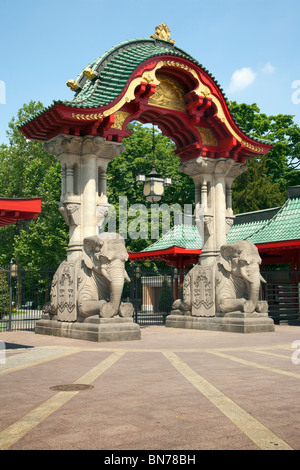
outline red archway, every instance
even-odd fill
[[[47,141],[59,134],[67,134],[77,136],[93,135],[102,137],[109,141],[120,142],[131,132],[127,129],[127,124],[135,119],[143,123],[154,123],[160,128],[163,134],[171,138],[177,146],[176,152],[182,161],[194,159],[200,155],[213,158],[232,158],[238,162],[244,162],[246,158],[266,153],[273,147],[262,140],[252,138],[239,128],[230,113],[227,102],[222,90],[211,74],[186,53],[165,41],[145,40],[128,41],[119,53],[118,46],[107,55],[92,63],[92,67],[86,68],[72,86],[76,94],[72,101],[56,101],[37,116],[24,124],[21,128],[22,133],[29,139]],[[145,59],[137,59],[140,50],[143,50]]]

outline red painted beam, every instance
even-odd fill
[[[36,219],[41,211],[41,198],[27,198],[25,199],[0,199],[0,226],[10,225],[15,223],[19,220]]]

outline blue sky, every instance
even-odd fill
[[[240,103],[257,103],[261,111],[267,114],[292,114],[300,126],[300,89],[299,30],[300,0],[146,0],[104,0],[0,0],[0,55],[1,59],[0,76],[0,143],[7,143],[6,132],[8,123],[22,105],[32,100],[41,101],[46,107],[56,99],[69,99],[73,94],[66,85],[67,79],[74,79],[93,60],[115,45],[129,39],[149,37],[153,34],[157,25],[163,22],[167,23],[177,46],[188,52],[213,74],[224,90],[227,97]]]

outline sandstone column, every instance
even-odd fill
[[[193,160],[185,162],[180,165],[179,169],[193,178],[195,185],[197,196],[199,185],[201,185],[201,204],[204,210],[204,238],[202,250],[202,254],[200,257],[201,264],[206,265],[210,265],[214,263],[219,253],[220,247],[226,243],[226,238],[228,231],[228,218],[233,217],[231,205],[231,186],[234,179],[247,168],[245,164],[239,163],[230,158],[222,158],[214,159],[201,156]]]
[[[179,304],[179,307],[189,311],[190,315],[197,317],[214,317],[216,312],[215,303],[215,278],[217,261],[220,251],[221,246],[226,244],[226,239],[228,231],[228,227],[233,219],[233,215],[231,205],[231,185],[235,177],[246,169],[245,165],[237,162],[230,158],[215,158],[201,157],[182,163],[179,168],[194,179],[197,197],[199,185],[201,185],[201,203],[204,216],[204,228],[201,232],[203,238],[202,252],[199,258],[199,264],[195,265],[186,276],[183,289],[184,295],[184,304]],[[202,228],[198,226],[198,231]]]
[[[59,209],[69,227],[69,243],[67,253],[67,261],[74,261],[81,255],[84,237],[97,235],[98,231],[97,209],[103,204],[107,205],[106,188],[106,172],[108,163],[126,148],[120,143],[106,141],[104,138],[97,136],[73,136],[60,134],[44,144],[45,150],[55,155],[60,160],[62,169],[62,188]],[[101,186],[99,189],[99,178],[101,182]]]

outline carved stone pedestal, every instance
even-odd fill
[[[220,331],[238,333],[248,333],[271,332],[275,331],[274,323],[267,313],[263,314],[259,314],[259,316],[248,316],[250,315],[242,312],[232,312],[222,317],[198,317],[187,315],[183,315],[179,312],[173,311],[171,315],[167,316],[166,321],[166,327],[193,329],[216,331]]]
[[[51,319],[49,314],[44,314],[41,319],[36,322],[35,333],[38,334],[49,335],[82,340],[98,342],[119,341],[141,340],[141,334],[139,324],[134,323],[132,318],[112,317],[114,318],[100,318],[97,316],[88,317],[83,322],[63,322]]]

